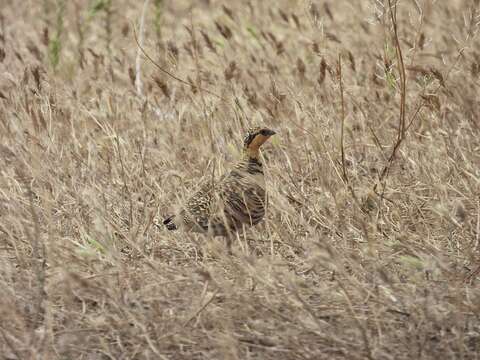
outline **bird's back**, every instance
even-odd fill
[[[175,226],[182,227],[187,231],[210,233],[215,236],[226,236],[231,232],[240,231],[243,226],[252,226],[258,224],[263,218],[265,214],[265,181],[261,163],[255,159],[247,159],[238,163],[230,172],[226,174],[216,183],[206,183],[192,196],[188,199],[184,207],[176,217],[167,219],[165,224],[176,224]]]

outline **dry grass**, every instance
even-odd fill
[[[400,1],[396,15],[398,34],[396,38],[387,1],[253,1],[249,2],[191,1],[149,1],[142,36],[144,48],[162,68],[187,83],[177,81],[141,57],[138,67],[132,23],[140,20],[144,3],[123,0],[22,2],[3,0],[0,21],[0,357],[7,359],[386,359],[479,358],[480,349],[480,122],[480,43],[478,35],[479,0]],[[228,256],[222,242],[180,233],[169,233],[154,226],[154,218],[166,214],[202,179],[217,178],[237,156],[245,127],[262,121],[280,134],[264,149],[270,202],[266,221],[235,243],[234,256]]]

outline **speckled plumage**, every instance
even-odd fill
[[[249,129],[244,141],[243,157],[241,161],[236,164],[230,172],[222,176],[218,182],[213,184],[209,182],[205,184],[187,200],[184,206],[176,214],[165,218],[164,223],[169,230],[181,229],[187,231],[205,233],[215,236],[228,236],[234,232],[242,231],[243,226],[254,226],[262,220],[265,214],[265,203],[266,199],[264,174],[262,165],[259,160],[259,148],[271,136],[276,133],[271,130],[259,127]]]

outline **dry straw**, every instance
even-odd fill
[[[311,2],[125,1],[70,2],[49,0],[37,2],[3,1],[0,13],[0,334],[0,358],[13,359],[255,359],[399,359],[477,358],[480,351],[479,259],[480,241],[480,165],[478,1],[315,1]],[[265,221],[236,239],[231,257],[220,240],[166,231],[154,225],[203,180],[215,182],[240,155],[244,130],[253,123],[262,123],[278,133],[261,153],[267,182],[268,204]]]

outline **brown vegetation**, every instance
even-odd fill
[[[27,1],[2,0],[0,23],[0,359],[385,359],[478,358],[480,347],[480,59],[479,0],[419,1],[380,1],[146,1]],[[269,198],[266,220],[237,241],[230,257],[221,240],[165,231],[155,226],[155,219],[171,212],[172,205],[185,198],[201,179],[217,179],[238,157],[245,128],[263,122],[279,134],[264,148]],[[154,63],[139,51],[134,34]]]

